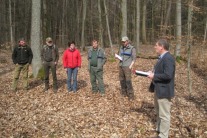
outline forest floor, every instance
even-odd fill
[[[133,86],[136,98],[134,101],[128,101],[128,99],[120,95],[120,87],[118,75],[118,61],[112,62],[109,59],[104,67],[104,80],[106,91],[105,97],[98,94],[92,94],[89,76],[87,69],[87,53],[82,53],[82,67],[78,73],[78,89],[77,93],[68,93],[66,83],[66,73],[62,66],[61,59],[57,70],[58,84],[59,88],[57,93],[53,93],[52,88],[47,92],[43,92],[44,84],[42,80],[37,80],[33,78],[29,78],[30,89],[24,92],[22,85],[22,76],[19,81],[18,91],[16,93],[11,91],[11,86],[14,66],[11,60],[11,53],[4,50],[0,50],[0,60],[1,58],[0,68],[0,137],[6,138],[10,137],[17,138],[28,138],[32,137],[57,138],[63,137],[68,138],[148,138],[156,134],[154,129],[155,117],[153,98],[153,94],[148,92],[148,87],[150,83],[149,78],[132,75]],[[185,62],[176,63],[175,88],[175,97],[172,101],[170,138],[207,138],[207,98],[206,94],[207,86],[207,82],[203,77],[192,71],[192,90],[191,97],[189,97],[187,71],[187,66]],[[148,71],[152,69],[157,59],[150,59],[138,58],[133,69]],[[141,52],[146,54],[156,56],[152,46],[141,47]],[[31,67],[28,75],[32,75]],[[50,78],[50,85],[52,83],[51,76]]]

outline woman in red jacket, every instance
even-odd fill
[[[75,43],[74,41],[72,42],[68,42],[68,46],[69,48],[65,50],[63,56],[62,61],[63,59],[63,65],[65,69],[67,72],[67,78],[68,76],[67,82],[68,92],[72,91],[75,92],[77,91],[77,78],[78,68],[82,67],[81,66],[81,59],[80,52],[75,47]],[[71,79],[73,75],[73,83],[71,86]]]

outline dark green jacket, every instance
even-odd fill
[[[103,70],[103,65],[105,64],[106,60],[106,58],[104,50],[100,48],[98,48],[97,51],[97,69],[99,70]],[[90,66],[91,68],[90,63],[90,62],[92,54],[93,47],[92,49],[91,47],[88,51],[88,62],[89,60],[88,64],[88,68],[90,71]]]
[[[58,49],[56,45],[52,45],[51,48],[52,46],[52,57],[47,57],[48,55],[47,51],[49,50],[49,46],[45,45],[44,45],[41,51],[41,58],[43,62],[46,61],[47,63],[47,59],[50,58],[51,58],[53,62],[58,62],[59,58],[59,54]]]

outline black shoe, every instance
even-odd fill
[[[99,92],[94,90],[92,92],[93,94],[97,94]]]

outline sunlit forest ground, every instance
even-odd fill
[[[30,89],[27,91],[22,90],[22,78],[20,78],[18,90],[16,93],[10,92],[14,66],[11,61],[11,53],[7,50],[0,50],[1,61],[0,68],[0,137],[28,138],[33,137],[58,138],[62,137],[69,138],[142,138],[146,138],[157,134],[154,129],[155,117],[153,98],[153,94],[148,92],[148,87],[150,82],[149,78],[132,75],[132,80],[136,98],[132,103],[120,95],[120,86],[118,76],[118,61],[110,59],[110,50],[107,48],[108,60],[104,68],[104,80],[106,91],[106,95],[102,97],[100,94],[92,94],[89,76],[87,69],[87,52],[82,52],[82,67],[78,73],[78,89],[77,93],[68,93],[66,87],[66,73],[62,66],[61,56],[57,71],[58,81],[58,93],[53,93],[52,88],[47,92],[42,92],[44,85],[43,81],[32,78],[29,79]],[[207,80],[204,68],[206,64],[196,59],[199,55],[195,56],[196,52],[194,52],[193,66],[191,72],[192,90],[191,97],[189,97],[187,70],[187,65],[185,61],[176,64],[176,80],[175,89],[176,95],[173,101],[171,123],[170,138],[207,138],[207,98],[206,94],[207,86]],[[151,70],[156,62],[156,59],[144,58],[137,58],[134,69],[145,71]],[[153,46],[141,46],[140,49],[145,56],[156,56]],[[33,73],[30,67],[29,76]],[[52,84],[52,77],[50,77],[50,84]],[[194,64],[197,60],[198,65]],[[203,69],[199,67],[204,66]]]

